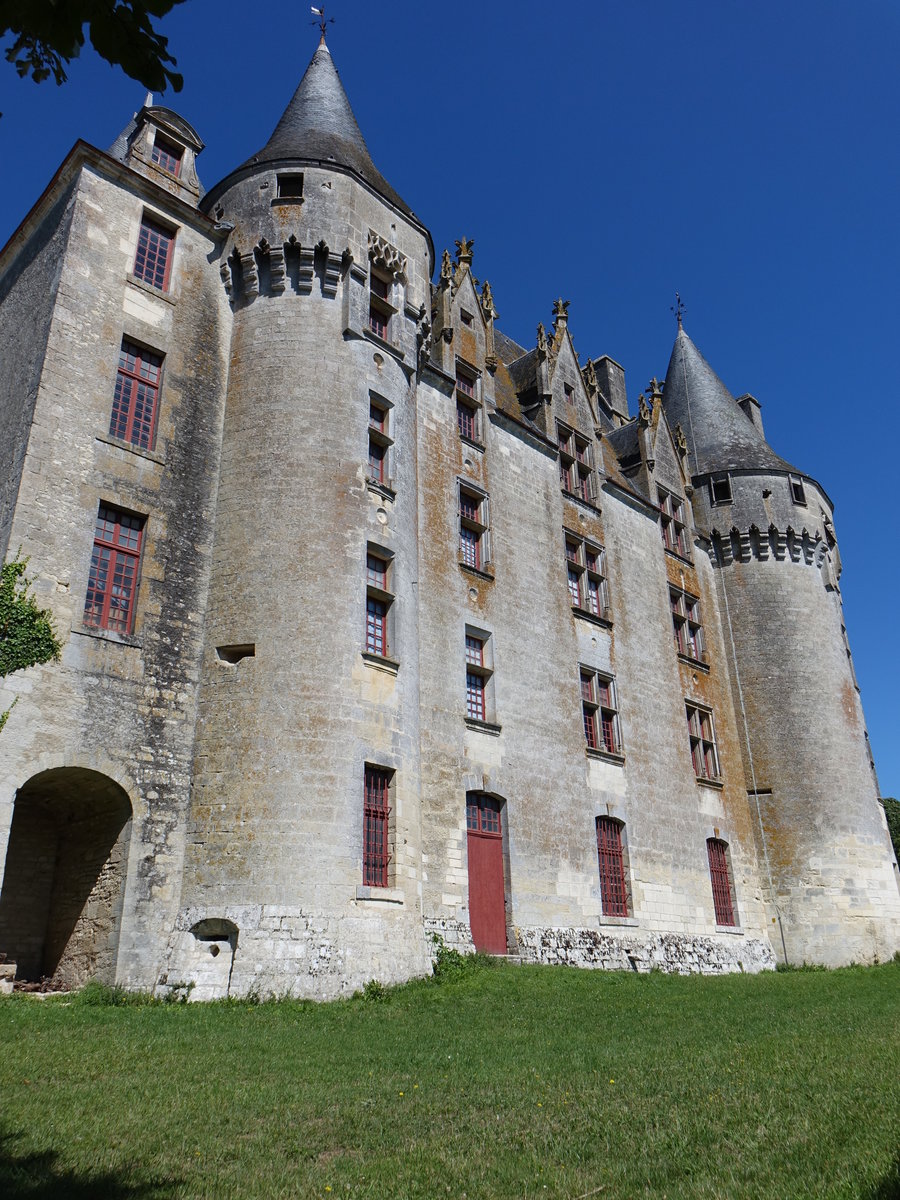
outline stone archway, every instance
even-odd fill
[[[86,768],[65,767],[41,772],[30,779],[16,793],[0,899],[0,954],[17,965],[16,980],[50,980],[55,988],[75,988],[92,979],[114,984],[131,826],[132,808],[126,791],[111,778]]]

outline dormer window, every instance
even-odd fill
[[[557,429],[559,453],[560,480],[563,490],[589,503],[594,497],[592,452],[590,441],[559,423]]]
[[[183,155],[183,148],[165,137],[161,134],[157,133],[154,140],[151,155],[152,162],[176,178],[180,173]]]

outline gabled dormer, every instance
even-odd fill
[[[170,109],[152,104],[152,95],[148,94],[147,102],[118,137],[109,151],[111,155],[187,203],[197,206],[202,190],[196,170],[196,157],[205,146],[191,125]]]
[[[493,380],[498,364],[494,344],[494,323],[497,317],[490,285],[486,280],[481,286],[472,271],[474,240],[463,238],[456,241],[456,260],[452,259],[448,250],[443,251],[439,280],[433,292],[432,311],[433,323],[431,361],[455,385],[460,433],[475,443],[483,441],[483,410],[495,405]]]

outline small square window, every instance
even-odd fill
[[[303,193],[304,175],[299,173],[292,174],[277,174],[277,199],[293,200],[302,199]]]
[[[731,479],[729,473],[721,473],[711,476],[709,483],[711,503],[715,506],[728,504],[732,503],[732,492]]]
[[[803,480],[799,477],[794,475],[790,475],[789,480],[792,502],[796,505],[806,506],[805,490]]]

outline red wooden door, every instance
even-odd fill
[[[476,950],[494,954],[507,954],[507,946],[500,802],[479,794],[470,794],[467,800],[467,840],[470,926]]]

